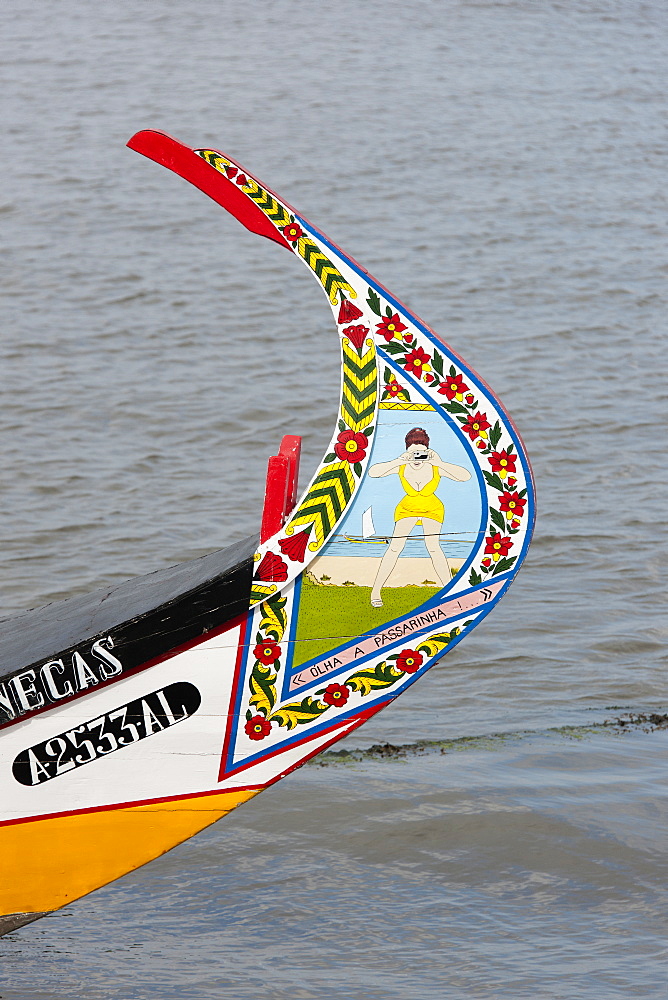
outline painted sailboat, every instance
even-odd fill
[[[356,536],[348,534],[344,536],[347,542],[373,544],[388,544],[391,536],[379,536],[376,532],[373,520],[373,509],[369,506],[362,514],[362,536]]]
[[[338,420],[327,451],[301,498],[296,493],[300,438],[289,436],[269,462],[265,503],[256,537],[205,557],[89,595],[60,602],[1,623],[0,639],[0,934],[22,926],[128,873],[208,826],[352,731],[391,702],[483,620],[508,589],[527,551],[535,513],[530,465],[517,431],[492,391],[451,348],[321,232],[231,158],[214,149],[191,149],[164,134],[145,130],[129,140],[130,148],[178,173],[235,216],[246,228],[275,242],[308,268],[327,296],[341,343],[343,378]],[[362,517],[364,542],[388,540],[375,557],[358,546],[339,547]],[[413,530],[424,535],[423,554],[402,558],[402,539]],[[458,532],[469,541],[458,558],[441,546],[440,538]]]

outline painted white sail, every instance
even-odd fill
[[[376,532],[374,527],[371,506],[362,513],[362,534],[364,538],[366,538],[374,536]]]

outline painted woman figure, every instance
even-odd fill
[[[397,473],[405,492],[395,510],[395,525],[392,540],[380,563],[371,594],[371,604],[375,607],[382,607],[381,589],[389,577],[405,545],[406,539],[417,524],[422,524],[425,543],[437,577],[445,587],[451,580],[450,566],[440,544],[440,536],[444,519],[444,505],[435,493],[442,475],[461,483],[471,478],[470,472],[464,468],[442,460],[438,454],[429,447],[429,436],[423,428],[412,428],[405,437],[406,450],[399,458],[372,466],[369,470],[370,477],[378,478]]]

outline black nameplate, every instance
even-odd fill
[[[198,688],[188,682],[175,682],[19,753],[12,764],[14,778],[23,785],[35,786],[166,729],[194,714],[202,703]]]

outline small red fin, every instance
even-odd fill
[[[301,446],[301,436],[287,435],[283,437],[278,455],[269,458],[260,539],[262,543],[280,530],[296,503],[296,496]]]

